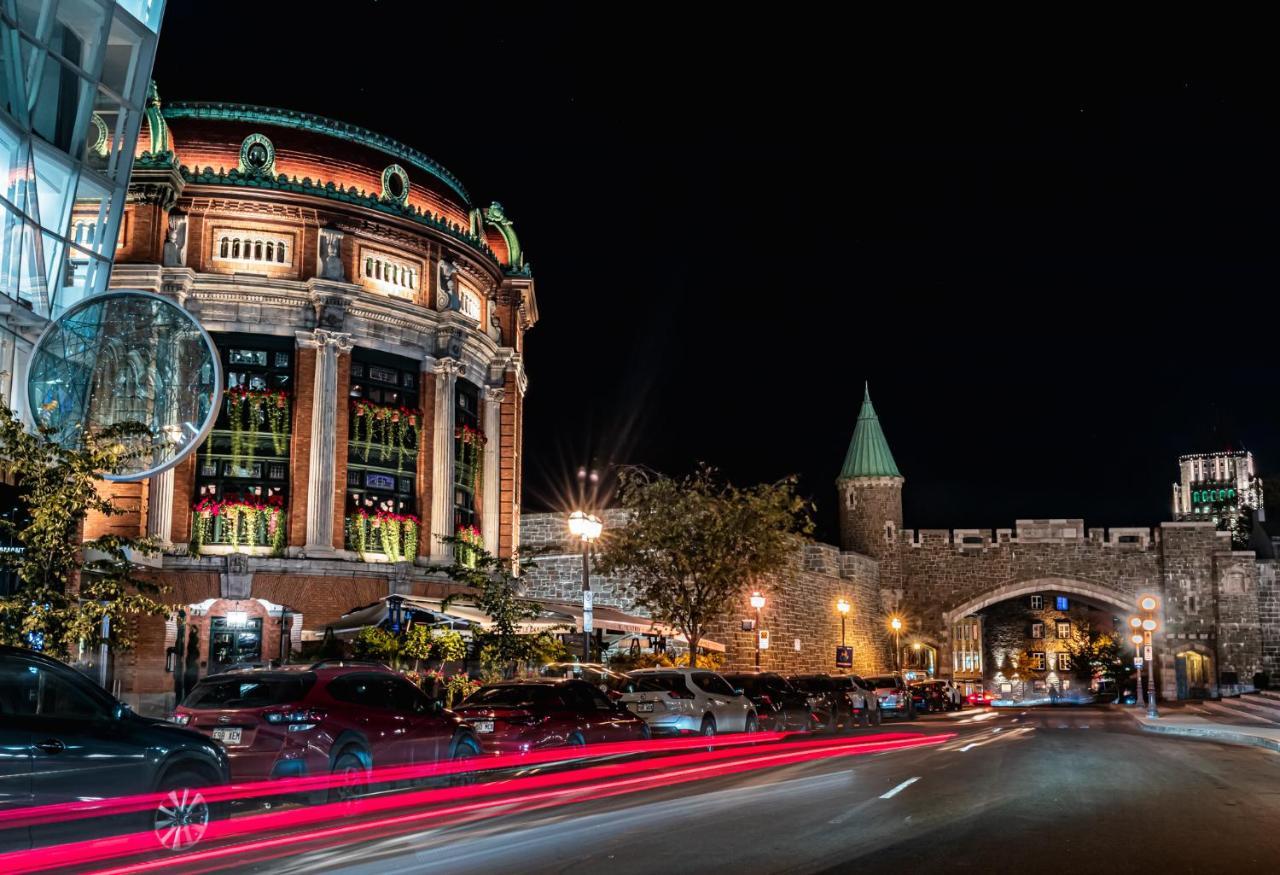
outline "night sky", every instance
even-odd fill
[[[502,201],[534,266],[541,321],[527,338],[526,508],[560,508],[578,464],[644,463],[676,474],[705,459],[740,483],[800,474],[802,490],[818,503],[819,535],[833,538],[836,477],[867,381],[905,482],[908,527],[1010,527],[1017,517],[1084,517],[1090,526],[1152,524],[1167,518],[1178,453],[1247,447],[1280,478],[1274,339],[1277,262],[1277,122],[1274,78],[1204,70],[1179,57],[1115,66],[1079,47],[1061,56],[1029,41],[1017,56],[964,40],[944,50],[913,32],[839,28],[821,20],[709,18],[636,6],[631,21],[555,5],[372,3],[269,3],[270,15],[234,25],[209,5],[170,0],[155,73],[162,98],[252,102],[320,113],[384,132],[423,150],[460,176],[477,202]]]

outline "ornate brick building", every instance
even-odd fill
[[[144,483],[108,486],[128,515],[89,523],[152,535],[165,549],[149,573],[170,586],[166,599],[184,606],[181,617],[144,623],[140,646],[116,666],[122,695],[154,705],[183,682],[234,662],[265,662],[321,631],[342,613],[391,593],[439,593],[423,566],[450,560],[449,536],[479,541],[493,553],[509,557],[518,543],[522,414],[527,381],[523,361],[524,335],[538,319],[532,275],[511,224],[498,202],[478,208],[459,179],[419,150],[370,131],[322,117],[256,106],[197,103],[161,105],[153,97],[130,184],[112,287],[145,289],[173,298],[198,317],[221,351],[227,397],[211,437],[177,467]],[[175,650],[189,670],[165,671],[167,649]]]
[[[903,530],[902,493],[904,482],[867,391],[837,484],[842,547],[819,544],[805,546],[789,569],[769,583],[764,621],[774,640],[764,665],[783,671],[833,670],[840,625],[835,603],[842,597],[853,602],[848,642],[855,645],[855,672],[933,665],[940,675],[970,684],[993,681],[1000,666],[984,644],[983,612],[1013,599],[1040,616],[1017,631],[1018,649],[1042,654],[1042,664],[1027,678],[1051,685],[1060,663],[1057,633],[1079,607],[1099,626],[1135,614],[1137,598],[1148,593],[1160,597],[1161,626],[1154,636],[1159,689],[1166,699],[1219,695],[1224,683],[1249,684],[1260,670],[1280,677],[1280,597],[1275,560],[1233,547],[1230,533],[1217,530],[1212,520],[1169,521],[1156,527],[1089,528],[1079,519],[1018,520],[1012,529]],[[562,519],[540,514],[526,518],[540,545],[553,548],[528,581],[531,594],[570,599],[580,586],[580,560],[567,540]],[[736,631],[738,616],[716,631],[732,667],[750,667],[754,657],[752,635]],[[626,580],[594,580],[597,602],[634,608]],[[898,655],[886,630],[893,615],[905,622]],[[1035,621],[1047,629],[1047,644],[1036,645]]]

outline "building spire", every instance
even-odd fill
[[[902,477],[887,443],[871,401],[868,381],[864,386],[864,399],[840,475],[840,480],[863,477]]]

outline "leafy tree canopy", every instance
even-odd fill
[[[624,526],[606,534],[598,567],[603,573],[626,575],[637,593],[637,601],[656,619],[680,630],[687,637],[692,661],[696,666],[698,645],[709,627],[742,605],[745,592],[763,577],[784,568],[802,538],[813,532],[809,503],[795,494],[795,477],[742,489],[722,480],[714,469],[703,465],[691,474],[678,480],[640,468],[626,468],[619,475],[617,499],[628,518]]]

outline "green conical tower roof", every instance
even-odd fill
[[[864,477],[901,477],[880,425],[869,395],[869,384],[864,389],[864,400],[839,478],[844,479]]]

